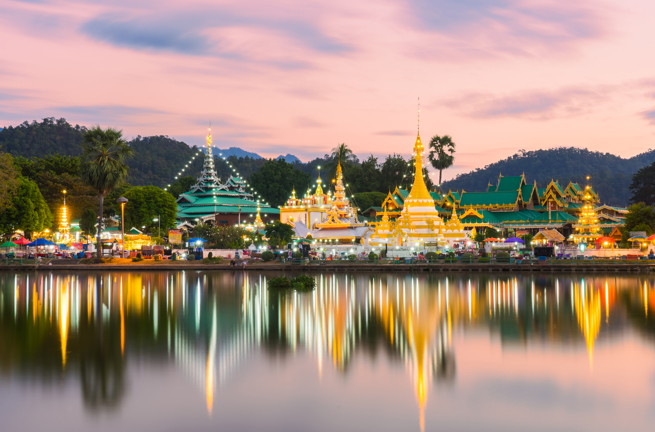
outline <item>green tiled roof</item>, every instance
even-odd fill
[[[462,200],[461,199],[461,195],[457,192],[451,192],[454,198],[458,201]]]
[[[582,192],[582,190],[579,185],[578,183],[572,183],[573,188],[578,192]]]
[[[409,191],[404,189],[400,189],[400,187],[398,190],[400,194],[401,195],[403,200],[409,195]]]
[[[512,212],[492,212],[485,210],[477,212],[483,215],[482,221],[476,216],[470,215],[460,220],[465,224],[480,223],[485,223],[501,227],[509,225],[545,225],[571,223],[578,219],[565,212],[556,211],[551,213],[550,220],[547,213],[543,213],[532,210],[523,210]]]
[[[500,181],[496,190],[498,192],[507,192],[512,191],[516,192],[521,188],[523,177],[521,176],[509,176],[507,177],[501,177]]]
[[[403,201],[402,203],[401,198],[396,195],[392,195],[392,197],[397,206],[402,207],[403,207]]]
[[[487,190],[487,192],[496,192],[496,186],[495,186],[491,184],[489,184]]]
[[[451,214],[451,211],[446,210],[441,207],[437,205],[435,205],[436,210],[440,213],[449,214]]]
[[[178,218],[185,217],[190,217],[218,213],[239,213],[239,209],[238,206],[215,205],[213,206],[196,206],[184,208],[178,212]],[[279,214],[279,209],[276,209],[268,207],[260,207],[260,213]],[[241,207],[241,214],[256,214],[256,208],[250,207],[245,208]]]
[[[383,211],[381,207],[372,206],[360,213],[366,213],[372,210],[376,211],[376,213],[382,212]]]
[[[178,198],[178,202],[183,199],[189,201],[187,202],[194,203],[197,199],[197,198],[191,194],[181,194]]]
[[[544,196],[546,192],[546,189],[544,189],[538,188],[537,191],[540,198]]]
[[[443,198],[444,197],[440,194],[436,192],[430,192],[431,197],[436,201],[441,201]]]
[[[224,205],[231,205],[252,206],[256,207],[257,203],[253,201],[241,198],[235,197],[219,197],[221,196],[213,197],[205,197],[199,198],[192,204],[179,203],[178,206],[185,208],[192,205],[194,206],[215,205],[213,204]]]
[[[530,185],[526,184],[521,187],[521,192],[522,198],[524,202],[529,202],[531,196],[534,189],[534,185]]]
[[[494,205],[505,206],[514,205],[516,202],[518,197],[517,192],[465,192],[462,197],[459,205],[462,207],[479,206],[489,206]]]

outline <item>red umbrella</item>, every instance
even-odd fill
[[[610,237],[601,237],[595,240],[596,243],[604,243],[608,242],[611,243],[615,243],[616,241],[616,240]]]
[[[31,243],[32,242],[28,240],[23,237],[20,238],[14,241],[13,242],[19,245],[25,245],[29,243]]]
[[[651,241],[655,241],[655,234],[653,235],[652,235],[645,240]]]
[[[487,242],[489,241],[494,242],[498,242],[502,240],[495,238],[488,238],[483,241]]]

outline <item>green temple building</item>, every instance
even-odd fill
[[[212,143],[211,132],[207,137],[207,147],[202,171],[196,182],[189,191],[180,195],[177,200],[178,209],[177,218],[179,228],[195,226],[199,222],[215,226],[224,226],[242,224],[268,223],[279,219],[279,210],[255,201],[253,194],[246,189],[246,182],[239,177],[231,176],[223,183],[216,174],[211,144]]]

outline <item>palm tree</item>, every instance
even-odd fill
[[[440,189],[442,182],[442,171],[452,166],[454,161],[455,146],[456,146],[451,137],[447,135],[440,137],[436,135],[431,138],[429,145],[429,153],[428,158],[432,166],[439,171],[439,180],[438,184]]]
[[[102,252],[100,239],[102,230],[102,220],[104,199],[111,191],[125,182],[128,174],[127,158],[133,156],[133,151],[122,137],[122,131],[111,128],[103,130],[98,125],[84,132],[82,146],[83,153],[81,157],[81,178],[84,183],[95,190],[99,197],[99,206],[97,242],[97,262],[101,262]]]
[[[334,177],[336,174],[336,169],[339,163],[341,164],[342,168],[349,164],[357,162],[357,158],[350,148],[344,143],[342,143],[333,148],[330,156],[331,160],[325,167],[327,171],[328,178]]]

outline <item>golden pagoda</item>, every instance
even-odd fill
[[[581,243],[594,244],[596,239],[600,238],[602,235],[599,222],[598,217],[594,209],[594,198],[590,192],[590,187],[588,184],[585,189],[584,198],[584,204],[577,223],[573,225],[575,232],[572,236],[572,239],[577,243]]]
[[[61,215],[59,227],[59,233],[63,242],[67,242],[69,238],[70,225],[69,225],[67,209],[66,202],[66,195],[67,191],[63,189],[64,198],[64,202],[63,206],[61,210]]]
[[[375,245],[388,244],[386,245],[406,246],[443,245],[446,241],[444,235],[445,226],[435,206],[434,198],[429,193],[423,177],[423,152],[424,148],[419,133],[414,146],[414,182],[410,192],[404,202],[403,209],[394,223],[394,229],[390,229],[386,224],[375,224],[375,233],[371,235],[371,244]]]

